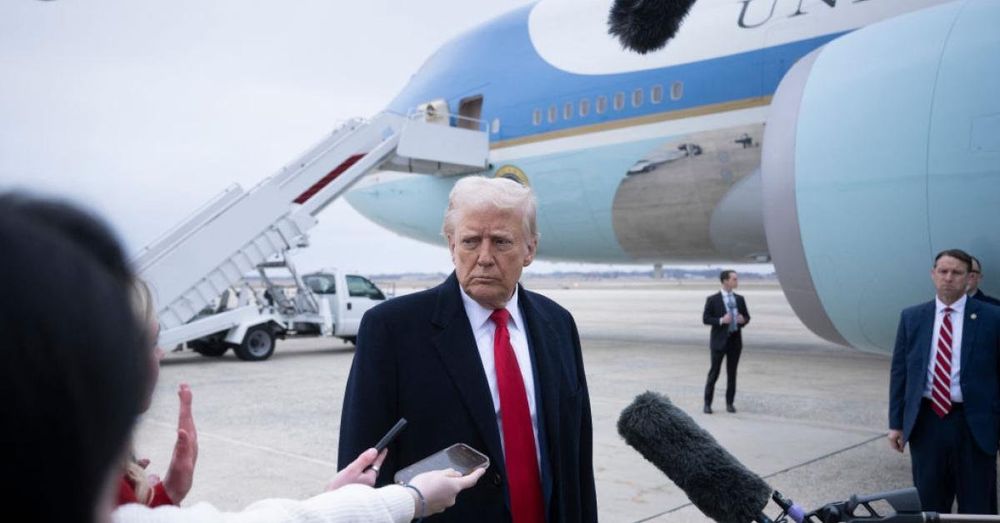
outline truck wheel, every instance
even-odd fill
[[[269,326],[265,325],[259,325],[249,329],[246,334],[241,345],[233,349],[237,357],[245,361],[259,361],[268,359],[274,353],[275,343],[275,338]]]
[[[221,357],[227,352],[229,348],[225,343],[218,341],[199,341],[189,342],[190,347],[196,352],[206,357]]]

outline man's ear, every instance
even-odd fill
[[[532,237],[527,243],[527,248],[528,252],[523,264],[523,267],[527,267],[532,263],[536,253],[537,249],[538,241],[537,237]]]

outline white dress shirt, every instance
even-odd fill
[[[475,301],[460,288],[463,303],[477,346],[489,387],[494,406],[496,420],[503,447],[503,429],[494,355],[494,341],[495,327],[490,317],[493,311],[482,306]],[[538,425],[533,370],[527,340],[528,333],[518,306],[518,295],[516,287],[513,296],[505,306],[510,315],[508,326],[510,341],[516,357],[523,381],[527,398],[535,441],[536,457],[540,465],[540,448],[538,436]]]
[[[724,305],[728,314],[730,311],[729,307],[730,301],[733,305],[734,309],[738,309],[735,294],[722,288],[721,293]],[[735,316],[731,318],[731,322],[737,322],[737,317]],[[722,319],[721,317],[718,319],[719,325],[723,325]]]
[[[929,356],[926,381],[923,396],[930,399],[933,383],[937,349],[941,326],[943,322],[945,308],[949,307],[954,310],[950,314],[952,326],[952,352],[950,385],[951,391],[951,402],[956,403],[964,402],[960,383],[961,361],[961,353],[964,317],[964,309],[968,298],[964,295],[951,305],[946,305],[936,298],[935,317]]]

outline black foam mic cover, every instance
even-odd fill
[[[636,397],[632,404],[623,410],[618,422],[618,431],[625,441],[664,473],[686,493],[691,502],[707,516],[721,523],[745,523],[756,520],[768,502],[772,489],[759,477],[750,471],[718,444],[712,436],[699,426],[684,412],[672,404],[666,396],[648,391]]]
[[[615,0],[609,14],[609,34],[617,37],[624,47],[643,54],[662,48],[676,33],[695,0]]]

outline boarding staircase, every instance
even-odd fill
[[[148,283],[158,306],[162,345],[166,347],[225,329],[260,311],[252,305],[215,315],[206,321],[188,323],[227,289],[240,283],[244,277],[273,258],[279,258],[290,249],[308,245],[308,231],[317,224],[317,215],[367,173],[376,170],[396,170],[442,176],[481,172],[487,168],[488,136],[484,130],[462,128],[432,119],[419,112],[406,115],[384,112],[369,120],[351,119],[293,162],[247,191],[237,184],[232,185],[141,251],[134,261],[139,276]]]

